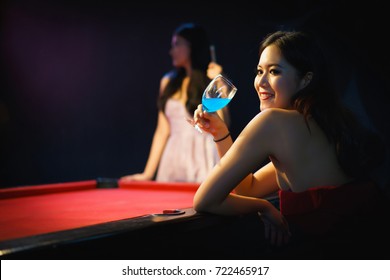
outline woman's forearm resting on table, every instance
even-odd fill
[[[207,212],[216,214],[227,215],[239,215],[257,212],[262,212],[267,210],[272,205],[266,200],[252,197],[242,196],[234,194],[230,194],[222,201],[218,203],[214,201],[206,199],[208,198],[204,196],[203,197],[202,193],[196,192],[194,199],[194,209],[199,212]]]

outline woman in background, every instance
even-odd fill
[[[197,131],[186,121],[191,118],[201,99],[203,92],[213,77],[222,72],[222,67],[215,62],[211,62],[210,43],[206,31],[201,26],[191,23],[185,23],[178,27],[173,33],[170,52],[174,69],[162,77],[160,84],[160,92],[158,100],[158,120],[146,165],[143,172],[122,177],[121,180],[149,180],[177,182],[202,182],[219,159],[212,137],[208,134]],[[228,120],[228,110],[218,111],[222,119]]]

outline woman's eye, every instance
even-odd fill
[[[261,69],[256,69],[255,71],[257,75],[262,75],[263,74],[263,70]]]

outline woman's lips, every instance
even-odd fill
[[[267,100],[273,97],[274,95],[270,93],[262,92],[260,94],[260,99],[263,100]]]

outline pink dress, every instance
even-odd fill
[[[183,104],[178,100],[172,99],[168,99],[166,106],[165,113],[168,119],[170,125],[171,133],[164,150],[159,165],[156,177],[156,181],[171,182],[202,182],[214,166],[219,161],[219,157],[212,136],[206,133],[200,133],[189,124],[186,119],[191,117]]]

